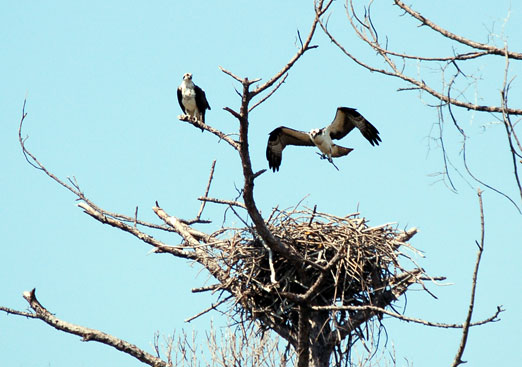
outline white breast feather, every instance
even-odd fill
[[[182,102],[185,107],[186,110],[189,115],[195,115],[196,109],[197,109],[195,95],[196,97],[196,94],[193,83],[189,83],[192,85],[190,85],[184,81],[183,82],[181,88],[182,98]]]
[[[328,156],[330,156],[331,153],[332,141],[329,135],[330,134],[323,134],[325,133],[316,135],[315,139],[311,138],[315,145],[319,148],[322,153]]]

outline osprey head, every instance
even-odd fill
[[[192,74],[190,73],[185,73],[183,77],[183,80],[187,81],[191,81],[192,79]]]
[[[313,138],[311,139],[315,139],[318,134],[319,136],[322,132],[322,129],[315,128],[311,130],[310,129],[309,135]]]

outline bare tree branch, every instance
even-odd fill
[[[215,159],[212,163],[212,164],[207,185],[205,191],[204,197],[207,197],[209,192],[211,183],[213,178],[215,166],[216,165],[216,161]],[[194,220],[187,223],[188,224],[192,224],[197,223],[201,221],[200,219],[206,203],[207,202],[203,201],[197,214],[195,219]]]
[[[374,67],[367,63],[362,61],[350,52],[344,47],[340,43],[330,32],[322,20],[319,23],[324,32],[337,47],[347,56],[361,66],[371,71],[377,72],[386,75],[395,77],[403,80],[430,94],[441,101],[470,110],[486,112],[493,112],[502,113],[503,110],[501,106],[495,106],[479,105],[448,97],[444,94],[431,87],[422,80],[418,80],[403,73],[399,67],[387,55],[394,55],[387,51],[377,43],[375,39],[371,40],[365,35],[359,31],[354,23],[352,18],[349,18],[352,27],[356,32],[358,36],[380,54],[391,69],[389,70]],[[522,109],[513,109],[509,108],[506,112],[510,114],[518,115],[522,115]],[[349,0],[353,10],[352,0]]]
[[[90,207],[86,202],[82,202],[77,205],[84,210],[84,212],[100,222],[122,230],[133,235],[144,242],[149,244],[155,247],[155,252],[160,253],[169,253],[178,257],[195,260],[194,254],[188,251],[180,250],[172,246],[167,245],[164,243],[141,231],[135,227],[124,223],[123,222],[98,212],[95,208]]]
[[[215,203],[228,205],[235,206],[245,209],[246,209],[246,206],[242,203],[235,201],[225,200],[216,198],[206,197],[200,197],[197,199],[203,202],[211,202]]]
[[[153,211],[164,224],[147,223],[139,220],[137,206],[133,216],[110,213],[97,206],[84,195],[75,178],[62,181],[44,167],[25,147],[21,132],[25,116],[25,101],[19,131],[19,141],[27,161],[73,193],[80,202],[78,206],[94,219],[129,233],[153,247],[154,253],[167,253],[197,262],[206,269],[218,284],[192,289],[193,292],[219,292],[218,301],[191,318],[187,322],[233,299],[229,314],[234,316],[243,335],[247,335],[248,323],[259,326],[260,332],[272,329],[296,349],[298,366],[327,366],[334,351],[347,356],[353,343],[374,337],[373,330],[381,331],[380,321],[384,315],[428,326],[463,329],[462,347],[454,361],[460,365],[469,327],[497,321],[502,310],[499,306],[495,315],[479,322],[471,322],[480,252],[475,268],[471,301],[467,319],[462,325],[437,323],[401,315],[392,306],[412,285],[417,284],[434,297],[423,282],[444,279],[429,276],[415,261],[418,251],[406,242],[418,231],[414,228],[403,232],[387,224],[368,228],[367,221],[356,214],[340,217],[312,210],[299,211],[297,207],[288,212],[275,208],[267,219],[263,218],[254,199],[254,180],[266,170],[253,170],[249,148],[249,113],[270,98],[284,83],[290,70],[307,51],[317,47],[310,45],[318,24],[336,45],[348,56],[367,69],[408,81],[412,89],[424,91],[437,98],[439,111],[447,105],[451,115],[451,105],[487,112],[501,112],[515,165],[515,176],[519,177],[515,158],[522,156],[515,129],[509,117],[522,112],[508,107],[507,66],[500,106],[481,106],[468,101],[465,91],[454,88],[455,80],[466,76],[460,62],[498,53],[488,45],[471,46],[474,50],[449,57],[420,57],[388,50],[388,43],[380,36],[368,10],[364,17],[358,17],[351,6],[350,24],[360,38],[374,49],[385,62],[385,67],[374,67],[356,58],[330,34],[323,18],[334,0],[314,0],[315,15],[309,32],[304,42],[298,30],[298,49],[289,62],[263,84],[254,87],[261,79],[243,78],[221,67],[222,71],[241,84],[241,90],[235,90],[242,99],[239,108],[224,107],[239,123],[239,134],[227,134],[197,119],[182,114],[179,119],[213,134],[233,147],[239,154],[244,182],[235,201],[209,197],[216,161],[212,165],[204,195],[198,198],[202,203],[194,220],[186,220],[170,215],[156,202]],[[23,293],[36,314],[22,312],[2,307],[0,311],[40,319],[61,330],[111,345],[155,366],[170,366],[178,362],[171,359],[173,339],[167,344],[167,362],[161,361],[158,336],[154,343],[157,357],[145,354],[139,348],[99,331],[69,324],[54,317],[37,302],[34,291]],[[447,85],[443,70],[443,87],[441,93],[418,77],[409,77],[405,63],[412,60],[427,62],[442,62],[451,70],[457,70]],[[209,222],[201,219],[207,201],[226,205],[222,228],[213,233],[207,233],[195,228],[192,224]],[[179,245],[170,246],[145,233],[138,225],[173,232],[180,236]],[[225,228],[226,214],[231,209],[245,228]],[[241,352],[231,356],[220,355],[219,359],[223,366],[240,365]],[[466,38],[453,39],[454,35],[431,23],[444,37],[470,46]],[[182,345],[182,361],[196,354],[196,346]],[[518,54],[509,52],[507,47],[500,53],[507,59],[518,59]],[[253,104],[253,98],[266,90],[266,95]],[[484,237],[482,213],[482,240],[479,246],[482,253]],[[466,137],[465,133],[454,118],[454,125]],[[402,2],[395,0],[397,7],[405,6]],[[239,211],[235,207],[246,209],[246,213]],[[373,339],[366,347],[373,348]],[[253,365],[263,365],[258,359]],[[343,344],[347,349],[340,353]],[[408,266],[401,265],[408,260]]]
[[[213,285],[201,287],[195,288],[194,287],[191,291],[194,293],[205,292],[210,291],[214,291],[220,288],[221,285],[219,284],[213,284]]]
[[[300,262],[301,259],[286,246],[276,239],[267,228],[264,220],[258,210],[253,197],[254,177],[249,153],[248,140],[248,130],[249,126],[248,117],[248,106],[250,101],[251,95],[249,91],[250,81],[246,78],[242,80],[243,87],[240,111],[237,115],[240,124],[239,133],[239,153],[242,163],[244,180],[243,197],[248,213],[254,224],[258,233],[268,246],[274,251],[278,252],[283,256],[296,262]],[[232,110],[227,107],[225,109],[231,113]]]
[[[37,315],[33,313],[20,311],[6,307],[0,306],[0,311],[3,311],[9,314],[20,316],[23,316],[29,318],[38,318],[38,316]]]
[[[316,15],[307,38],[302,46],[291,60],[277,73],[268,81],[264,84],[258,87],[250,93],[250,99],[270,87],[280,79],[297,61],[305,52],[313,48],[315,48],[318,46],[310,46],[311,41],[315,32],[317,25],[321,16],[327,11],[331,4],[332,4],[333,0],[328,0],[325,6],[324,4],[324,0],[316,0],[315,5],[314,3]]]
[[[506,45],[505,52],[505,63],[503,86],[501,92],[501,103],[503,108],[502,117],[502,121],[505,127],[507,137],[511,153],[513,166],[513,171],[514,177],[518,187],[520,197],[522,198],[522,187],[518,171],[518,167],[517,156],[522,159],[522,147],[519,141],[515,130],[514,130],[510,120],[510,116],[508,112],[507,113],[508,107],[507,106],[508,94],[510,83],[508,83],[509,57],[507,47]],[[520,153],[517,152],[515,147],[513,143],[512,136],[517,143],[520,150]]]
[[[209,307],[195,315],[191,317],[184,320],[185,322],[189,323],[195,319],[210,311],[215,309],[232,298],[232,296],[229,296],[213,304]]]
[[[376,313],[380,313],[385,314],[403,321],[415,323],[427,326],[440,328],[463,329],[466,324],[452,324],[436,322],[410,317],[394,312],[393,312],[381,307],[370,305],[366,305],[362,306],[313,306],[312,310],[321,310],[338,311],[342,310],[355,311],[372,311]],[[505,310],[498,306],[497,309],[493,315],[483,320],[469,324],[468,326],[479,326],[487,324],[487,323],[500,321],[499,316]]]
[[[126,341],[97,330],[66,322],[56,317],[40,304],[35,295],[35,288],[31,292],[26,291],[22,294],[31,307],[35,312],[35,316],[56,329],[67,333],[81,336],[83,341],[96,341],[110,346],[120,351],[132,356],[142,362],[150,366],[157,367],[162,367],[167,366],[166,362],[148,353],[134,345]]]
[[[480,243],[477,242],[478,250],[477,257],[473,274],[472,281],[472,286],[469,306],[467,316],[465,321],[463,325],[463,329],[462,338],[456,355],[453,362],[452,367],[455,367],[465,362],[461,359],[465,349],[469,332],[469,328],[471,324],[472,313],[473,313],[475,302],[475,295],[477,283],[478,272],[482,254],[484,249],[485,228],[484,219],[484,214],[482,196],[482,191],[478,190],[477,194],[479,200],[480,218],[480,222],[481,234]]]
[[[249,108],[249,112],[250,112],[259,105],[266,101],[266,100],[274,94],[285,81],[288,76],[288,73],[286,73],[283,77],[273,89],[265,96]]]
[[[23,139],[22,136],[22,129],[24,121],[28,114],[25,112],[26,100],[24,100],[22,111],[22,116],[19,125],[18,135],[21,148],[25,157],[29,164],[35,168],[44,172],[49,177],[60,185],[68,190],[76,196],[77,196],[78,200],[84,201],[87,205],[103,216],[107,216],[123,222],[140,224],[146,227],[167,231],[171,231],[170,228],[139,220],[134,216],[127,216],[122,214],[109,212],[101,208],[89,199],[86,196],[81,190],[75,178],[72,179],[68,178],[70,185],[61,180],[44,166],[27,148],[25,144],[27,140],[27,137]]]
[[[239,143],[231,138],[226,134],[219,130],[214,128],[206,123],[204,123],[197,119],[193,117],[186,115],[179,115],[178,118],[179,120],[187,122],[200,129],[208,131],[213,134],[219,137],[220,139],[225,141],[236,150],[239,150]]]
[[[489,54],[500,55],[502,56],[507,55],[507,57],[515,59],[522,60],[522,53],[513,52],[509,51],[507,52],[501,48],[496,47],[491,45],[481,43],[473,41],[461,36],[448,31],[434,23],[433,22],[412,9],[401,1],[399,0],[394,0],[395,4],[403,10],[415,18],[419,20],[422,24],[427,26],[431,28],[445,37],[456,41],[472,48],[483,50]]]
[[[230,76],[234,79],[240,83],[243,83],[243,79],[236,75],[231,72],[232,71],[227,70],[220,66],[218,66],[221,71]],[[238,93],[241,97],[241,93],[239,92]]]
[[[454,124],[459,132],[463,137],[462,148],[462,153],[463,163],[466,170],[470,177],[480,184],[504,197],[511,202],[518,212],[522,214],[522,211],[515,201],[508,195],[500,190],[490,185],[475,175],[471,169],[468,164],[466,144],[467,140],[467,136],[464,131],[459,125],[453,113],[452,106],[448,104],[447,108],[450,116]],[[518,181],[518,176],[516,173],[517,171],[515,170],[515,176]],[[450,91],[450,87],[448,93],[448,95]]]
[[[469,176],[485,187],[489,188],[508,199],[521,214],[520,205],[502,190],[491,186],[471,171],[466,160],[466,144],[467,136],[462,126],[458,124],[453,114],[452,107],[454,106],[480,112],[495,113],[494,117],[503,123],[506,131],[508,149],[510,149],[514,182],[522,203],[522,180],[520,176],[520,166],[522,154],[522,146],[510,118],[522,115],[522,109],[510,107],[507,102],[511,83],[508,78],[510,60],[521,61],[522,53],[509,51],[506,39],[502,47],[476,42],[451,32],[434,23],[399,0],[394,0],[394,4],[410,16],[420,21],[436,32],[446,38],[450,45],[464,46],[472,48],[471,52],[461,53],[454,51],[454,56],[438,57],[424,57],[420,55],[389,50],[387,36],[385,41],[377,34],[377,28],[371,17],[371,7],[374,1],[369,1],[363,15],[359,16],[355,10],[353,0],[346,0],[346,10],[348,23],[359,39],[374,50],[384,62],[384,66],[362,60],[338,41],[328,28],[325,20],[321,18],[319,22],[321,28],[335,45],[347,56],[359,65],[369,70],[406,81],[410,86],[398,90],[414,90],[427,93],[435,98],[438,103],[430,105],[437,108],[440,125],[440,135],[439,140],[442,151],[444,170],[444,182],[449,183],[451,190],[456,191],[456,187],[450,175],[450,166],[468,183],[465,176],[451,162],[445,142],[442,137],[443,108],[447,110],[455,126],[464,139],[462,146],[462,155],[464,166]],[[469,82],[468,86],[477,83],[479,76],[464,73],[463,63],[482,56],[501,57],[505,58],[504,80],[501,92],[500,103],[477,104],[477,99],[468,99],[466,93],[467,85],[461,90],[457,90],[457,85],[461,85],[463,80]],[[421,67],[432,71],[434,66],[441,68],[442,84],[440,88],[431,81],[422,78]],[[457,71],[448,78],[446,74],[451,66]],[[416,70],[417,75],[410,75],[409,70]]]

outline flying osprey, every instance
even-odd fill
[[[287,145],[311,146],[316,146],[320,149],[322,158],[326,159],[336,167],[331,158],[345,156],[354,149],[340,146],[333,143],[331,139],[341,139],[357,127],[365,138],[369,141],[371,145],[379,145],[380,139],[378,130],[359,113],[353,108],[343,107],[339,107],[332,123],[327,127],[320,129],[313,129],[308,133],[281,126],[273,130],[269,135],[266,152],[266,156],[270,167],[274,172],[279,170],[282,158],[282,152]]]
[[[204,90],[199,87],[192,82],[192,73],[187,73],[183,75],[183,80],[177,90],[177,95],[180,107],[185,114],[192,116],[204,123],[205,123],[205,115],[206,109],[210,110],[211,109],[207,100]]]

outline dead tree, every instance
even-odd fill
[[[249,113],[273,94],[284,82],[288,72],[306,52],[316,47],[311,42],[316,29],[332,2],[316,1],[315,16],[307,37],[293,58],[278,72],[265,83],[255,86],[260,80],[240,77],[225,69],[220,69],[241,84],[239,109],[224,107],[239,123],[239,137],[236,141],[228,134],[189,116],[179,116],[182,120],[219,137],[239,154],[244,181],[241,193],[242,200],[219,199],[208,196],[215,168],[213,164],[199,211],[194,219],[186,220],[170,214],[156,202],[152,209],[162,224],[141,221],[137,216],[109,212],[87,197],[75,180],[63,181],[50,172],[28,149],[22,135],[22,125],[26,117],[25,104],[20,124],[19,137],[22,149],[29,163],[76,195],[81,209],[93,219],[133,235],[153,248],[152,252],[168,254],[199,263],[215,280],[215,284],[192,290],[196,292],[210,291],[219,294],[217,301],[198,315],[219,307],[228,307],[228,314],[242,325],[254,325],[260,332],[273,331],[287,341],[289,348],[296,352],[296,366],[326,367],[335,360],[335,365],[349,364],[351,347],[358,341],[365,343],[375,335],[374,330],[382,327],[381,319],[385,316],[434,327],[461,328],[467,333],[470,326],[496,321],[500,310],[486,320],[472,324],[469,319],[461,325],[436,323],[404,316],[393,308],[393,303],[414,285],[429,292],[424,282],[445,279],[429,277],[414,259],[415,249],[406,242],[417,232],[415,228],[401,231],[388,224],[369,228],[367,220],[358,213],[339,216],[304,208],[289,210],[274,209],[267,219],[261,216],[254,198],[254,182],[265,170],[255,172],[251,164],[249,148]],[[22,312],[2,307],[4,312],[40,319],[56,329],[109,345],[151,366],[171,366],[174,362],[169,358],[162,358],[158,347],[155,355],[148,353],[132,344],[100,331],[69,323],[58,318],[41,305],[34,290],[23,293],[33,312]],[[209,223],[200,218],[207,202],[219,204],[234,212],[245,225],[241,228],[224,227],[211,234],[193,228],[194,224]],[[176,245],[164,243],[146,232],[151,229],[172,232],[180,236],[181,242]],[[265,96],[254,101],[263,92]],[[473,296],[469,316],[473,308]]]
[[[518,135],[522,113],[522,108],[512,107],[509,100],[512,83],[516,76],[512,76],[513,63],[521,63],[522,53],[510,50],[506,35],[487,35],[488,42],[484,43],[456,34],[434,22],[400,0],[393,0],[394,5],[402,11],[398,14],[395,23],[402,21],[400,16],[413,18],[422,27],[431,31],[423,43],[429,44],[442,38],[445,50],[435,49],[435,55],[426,55],[415,51],[415,45],[404,43],[389,37],[384,30],[387,24],[379,24],[372,15],[372,7],[389,5],[375,3],[371,0],[361,9],[361,4],[355,5],[353,0],[346,0],[346,29],[353,32],[362,44],[372,49],[379,56],[370,60],[366,60],[355,54],[353,45],[344,45],[328,27],[328,18],[321,18],[320,23],[321,28],[334,44],[350,59],[363,68],[400,80],[407,84],[398,91],[417,91],[422,102],[437,109],[438,124],[434,127],[436,144],[440,147],[444,168],[442,174],[443,180],[451,190],[457,191],[451,172],[455,172],[485,189],[489,189],[505,197],[522,213],[522,186],[521,179],[522,159],[522,145]],[[503,127],[506,139],[505,145],[497,146],[492,150],[502,152],[502,157],[511,167],[511,171],[503,173],[512,177],[500,187],[488,183],[493,177],[485,177],[476,173],[476,169],[469,162],[468,147],[471,138],[470,127],[463,123],[463,119],[473,120],[473,113],[485,115],[494,122],[484,126],[485,130],[495,125]],[[480,95],[475,94],[477,90],[486,92],[488,88],[480,86],[479,81],[483,78],[478,73],[480,59],[496,59],[495,66],[498,72],[503,74],[503,78],[497,81],[498,100],[489,101],[485,104],[480,104]],[[462,168],[457,168],[445,142],[444,135],[451,134],[447,130],[457,133],[463,143],[458,151],[458,160],[462,159]],[[435,79],[431,75],[435,69],[440,71],[440,77]],[[381,13],[391,14],[391,9],[385,9]],[[458,109],[472,113],[458,114]],[[494,70],[488,70],[488,74],[494,74]],[[402,51],[406,47],[414,50]],[[507,194],[513,190],[515,194]]]

